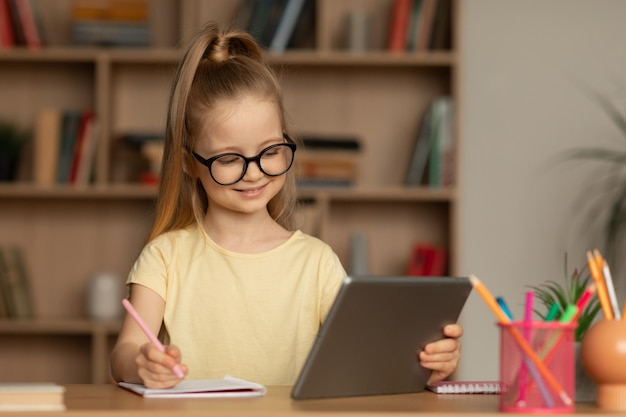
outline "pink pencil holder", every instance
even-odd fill
[[[570,413],[574,411],[575,391],[575,361],[574,330],[577,324],[564,324],[556,322],[538,322],[526,323],[517,321],[509,324],[499,323],[500,331],[500,380],[502,388],[500,396],[500,410],[504,412],[548,414],[546,413]],[[528,353],[528,349],[532,350],[533,357]]]

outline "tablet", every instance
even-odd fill
[[[333,305],[323,325],[294,386],[291,393],[292,398],[300,399],[372,395],[418,392],[424,389],[431,371],[420,366],[417,357],[418,352],[427,344],[443,337],[442,329],[445,325],[456,322],[472,288],[468,277],[352,276],[348,276],[344,280]]]

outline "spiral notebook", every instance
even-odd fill
[[[431,391],[440,394],[499,394],[501,391],[501,386],[499,381],[441,381],[436,383],[427,385],[426,388]]]

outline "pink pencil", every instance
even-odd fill
[[[165,353],[165,348],[162,344],[154,335],[137,312],[132,305],[127,299],[123,299],[122,303],[125,308],[130,315],[135,321],[146,335],[152,344],[161,352]],[[184,378],[184,373],[178,364],[175,364],[173,368],[174,373],[180,378]]]
[[[524,318],[524,326],[523,335],[526,340],[530,341],[534,299],[534,291],[527,291],[526,294]],[[519,376],[519,396],[518,401],[520,405],[525,405],[526,401],[527,379],[527,370],[525,362],[522,361]]]

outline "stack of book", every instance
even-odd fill
[[[33,145],[34,150],[33,177],[35,184],[42,185],[64,184],[85,185],[91,181],[98,135],[94,113],[91,109],[82,110],[51,108],[43,108],[38,114],[35,127]]]
[[[122,46],[145,47],[150,45],[149,15],[148,0],[74,0],[72,10],[71,34],[73,43],[77,45]]]
[[[54,383],[36,383],[0,383],[0,412],[53,411],[66,411],[64,399],[65,393],[65,387]]]
[[[244,0],[237,14],[237,26],[247,31],[263,46],[271,52],[282,53],[288,48],[313,48],[315,44],[315,8],[316,0]]]
[[[387,49],[394,52],[440,50],[446,50],[451,48],[451,0],[393,0],[389,21],[387,45]]]
[[[0,49],[5,48],[10,48],[16,46],[23,46],[32,49],[38,49],[42,46],[41,30],[36,13],[35,4],[32,0],[0,0]]]
[[[4,318],[15,319],[26,319],[34,317],[33,306],[30,288],[27,277],[23,256],[21,250],[16,247],[0,247],[0,319]]]
[[[298,174],[298,185],[303,186],[318,186],[322,187],[337,186],[351,186],[356,182],[358,175],[358,168],[360,152],[360,142],[357,138],[340,137],[336,138],[326,137],[302,137],[303,147],[296,152],[295,163]]]

